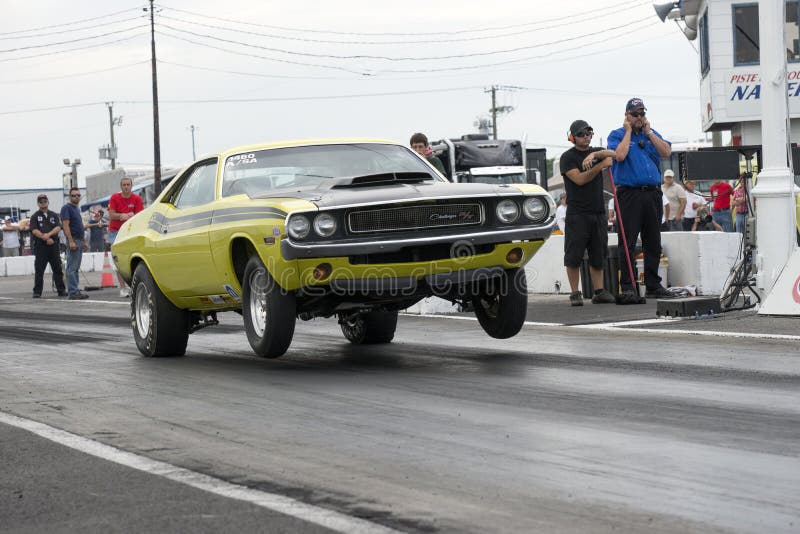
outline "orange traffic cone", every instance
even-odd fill
[[[104,255],[104,260],[100,288],[111,288],[116,287],[114,280],[113,272],[113,268],[111,266],[109,258],[108,251],[106,251]]]

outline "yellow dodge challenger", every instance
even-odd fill
[[[556,207],[548,194],[538,186],[523,184],[457,184],[448,182],[428,162],[403,145],[381,140],[354,139],[287,142],[240,147],[201,159],[180,172],[150,206],[123,225],[111,250],[120,275],[131,285],[131,322],[136,345],[144,356],[184,355],[190,333],[217,323],[217,312],[232,311],[242,314],[248,340],[255,353],[264,357],[280,357],[289,348],[297,319],[337,317],[344,336],[352,343],[388,343],[393,339],[399,312],[428,296],[437,296],[474,311],[485,333],[498,339],[517,335],[524,322],[528,303],[524,267],[550,234]]]

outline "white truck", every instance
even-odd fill
[[[498,184],[530,183],[526,173],[526,152],[521,140],[492,140],[485,134],[467,134],[458,139],[442,139],[431,144],[432,151],[443,163],[446,177],[453,182],[464,182]]]

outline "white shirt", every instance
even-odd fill
[[[3,248],[18,248],[20,244],[19,237],[19,233],[17,229],[11,230],[6,230],[6,226],[3,224],[3,242],[2,244]]]
[[[697,203],[704,204],[706,202],[704,197],[695,193],[687,191],[686,194],[686,205],[684,213],[684,218],[692,218],[696,217],[697,210],[693,207],[693,203]]]
[[[565,221],[567,210],[567,206],[559,205],[556,211],[556,220],[558,227],[563,234],[565,231]]]
[[[668,205],[669,205],[669,201],[666,196],[662,194],[662,204],[664,207]],[[666,220],[666,215],[662,208],[662,218],[661,223],[664,224]]]

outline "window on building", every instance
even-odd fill
[[[759,37],[758,4],[739,4],[733,6],[734,40],[734,62],[735,66],[759,64]],[[785,36],[785,45],[788,62],[800,62],[800,28],[798,24],[799,17],[798,12],[800,8],[797,0],[786,1]]]
[[[708,13],[706,11],[700,20],[698,25],[699,33],[700,59],[701,75],[704,76],[708,73],[710,66],[710,57],[709,46]]]
[[[759,61],[759,39],[758,8],[758,4],[749,4],[745,5],[733,5],[734,31],[734,65],[746,65],[757,64]]]

